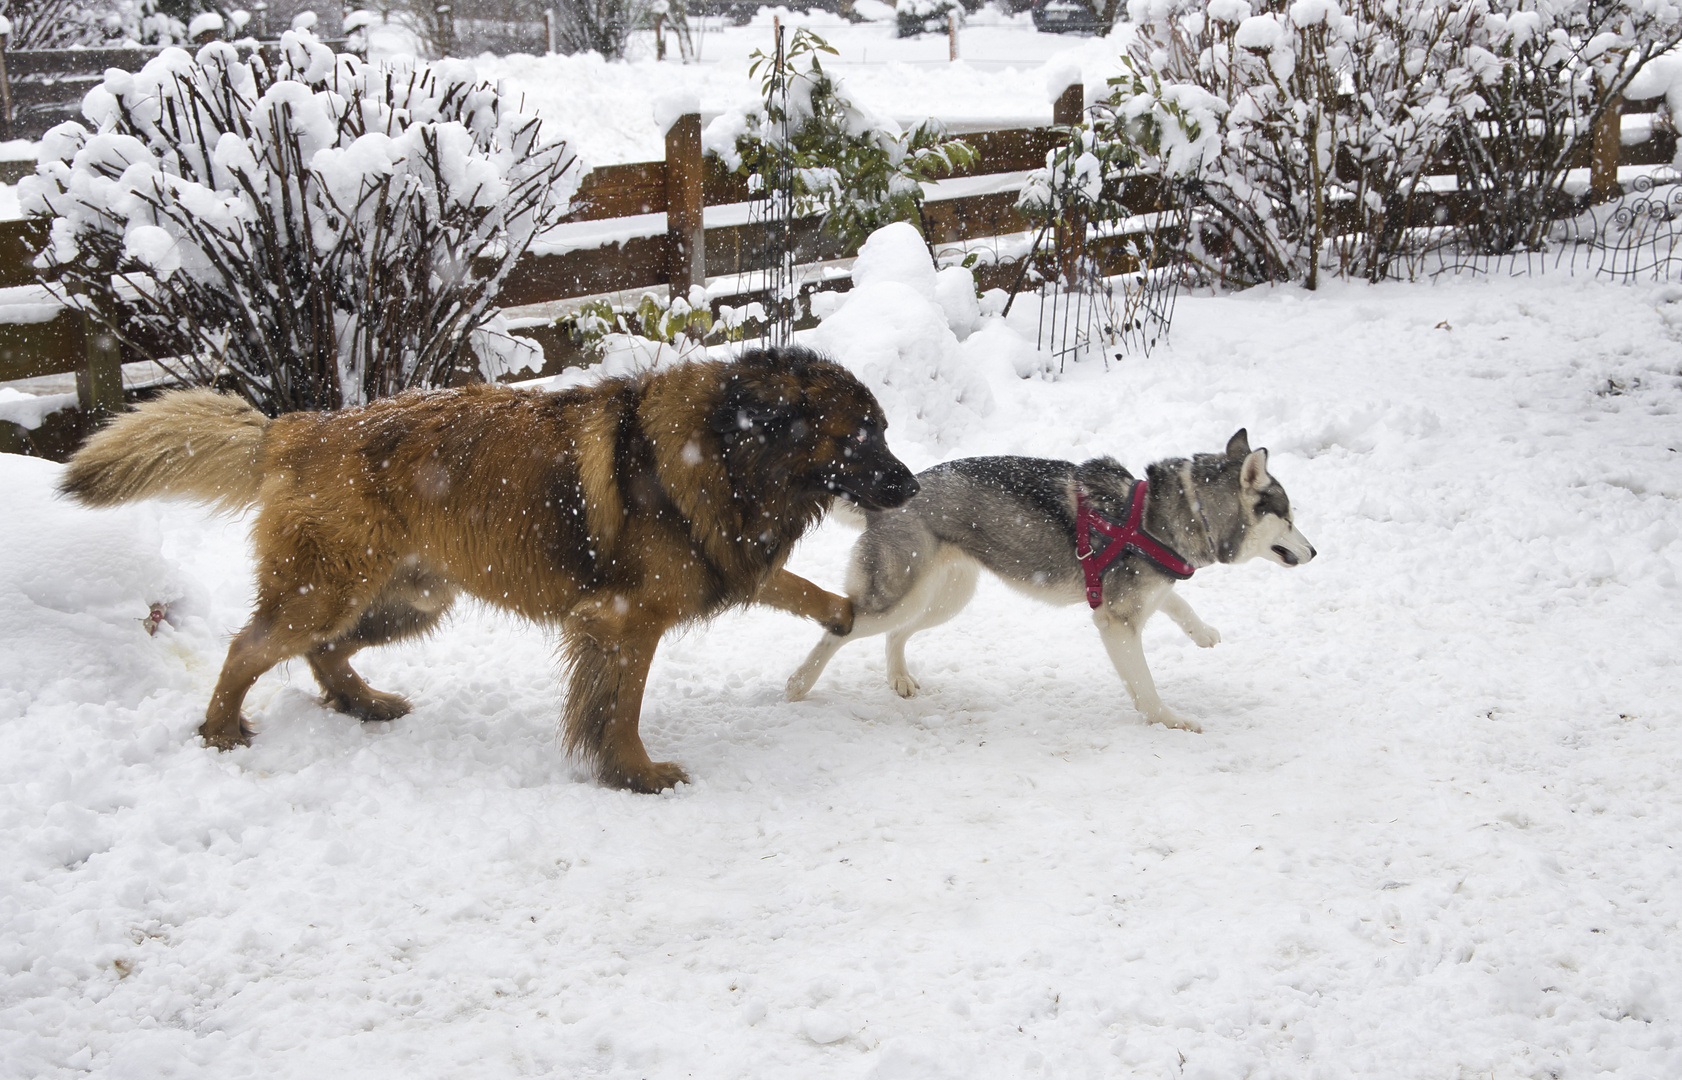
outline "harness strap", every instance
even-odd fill
[[[1195,567],[1168,548],[1145,534],[1141,525],[1148,483],[1138,479],[1129,492],[1124,525],[1103,516],[1093,509],[1082,486],[1076,487],[1076,553],[1082,567],[1088,604],[1094,610],[1102,604],[1101,576],[1104,569],[1119,556],[1130,550],[1142,556],[1166,573],[1183,580],[1193,576]],[[1100,554],[1093,551],[1091,533],[1095,529],[1111,539]]]

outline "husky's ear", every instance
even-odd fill
[[[1227,458],[1238,459],[1245,458],[1251,453],[1246,429],[1241,427],[1229,440],[1225,451]]]
[[[1268,451],[1264,448],[1247,454],[1244,458],[1240,476],[1242,487],[1247,490],[1259,490],[1267,487],[1272,482],[1267,470]]]

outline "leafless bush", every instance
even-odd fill
[[[311,37],[284,35],[282,61],[274,71],[218,42],[192,56],[168,49],[135,75],[114,71],[83,103],[98,130],[65,123],[47,134],[39,173],[19,189],[25,212],[54,218],[47,261],[108,329],[192,382],[234,388],[266,413],[337,408],[420,386],[444,385],[464,363],[494,376],[514,359],[512,339],[497,335],[496,293],[533,238],[564,214],[575,171],[564,144],[542,140],[537,119],[517,114],[460,61],[399,74],[335,55]]]

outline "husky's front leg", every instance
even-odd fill
[[[1178,625],[1197,646],[1205,648],[1213,647],[1221,641],[1221,636],[1218,630],[1203,622],[1186,601],[1175,592],[1168,591],[1159,609]]]
[[[1127,688],[1136,708],[1148,722],[1159,723],[1168,727],[1200,732],[1202,727],[1195,721],[1181,716],[1164,706],[1157,692],[1143,652],[1141,636],[1142,620],[1125,618],[1101,609],[1093,614],[1103,642],[1112,662]]]

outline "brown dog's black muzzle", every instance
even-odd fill
[[[921,487],[915,476],[900,460],[885,451],[866,458],[862,455],[855,456],[846,470],[829,482],[830,488],[844,494],[863,509],[873,511],[893,509],[903,505],[916,495]]]
[[[877,504],[871,509],[892,509],[902,506],[917,494],[920,489],[920,483],[906,467],[896,461],[895,464],[899,466],[897,472],[891,475],[875,474],[876,482],[872,489],[872,501]]]

